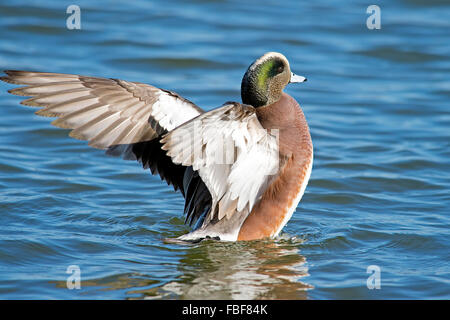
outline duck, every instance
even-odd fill
[[[34,112],[40,116],[57,118],[51,122],[55,126],[70,130],[69,137],[88,141],[88,145],[95,148],[105,150],[106,154],[140,162],[144,169],[148,169],[182,194],[185,200],[184,209],[185,221],[191,228],[190,232],[179,236],[176,240],[196,242],[208,239],[223,241],[246,241],[276,238],[292,216],[304,193],[311,174],[313,162],[313,147],[308,124],[299,103],[283,90],[288,84],[305,82],[307,78],[292,73],[287,57],[277,52],[267,52],[252,62],[244,74],[241,84],[241,102],[228,101],[216,109],[205,111],[192,102],[174,92],[147,84],[117,79],[57,73],[10,70],[5,70],[0,80],[22,86],[8,90],[11,94],[29,97],[20,104],[41,108]]]

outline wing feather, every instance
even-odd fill
[[[278,139],[276,132],[267,132],[260,123],[253,107],[236,103],[226,103],[222,107],[203,114],[169,132],[161,138],[162,147],[172,159],[173,163],[190,166],[197,171],[210,192],[212,199],[211,210],[206,221],[215,219],[231,218],[234,214],[247,215],[251,210],[271,181],[278,172],[279,160]]]
[[[8,90],[12,94],[31,97],[20,103],[30,106],[41,107],[35,114],[48,117],[58,117],[51,123],[59,127],[73,130],[68,134],[75,138],[88,141],[90,146],[101,149],[106,149],[108,154],[119,156],[129,159],[135,159],[142,162],[143,166],[153,168],[151,173],[157,173],[176,189],[182,188],[184,168],[179,170],[176,164],[163,164],[171,159],[156,151],[159,144],[151,141],[204,112],[193,103],[183,98],[176,93],[141,83],[114,79],[67,74],[6,70],[6,76],[0,77],[5,82],[26,86]],[[145,154],[152,151],[156,154]]]

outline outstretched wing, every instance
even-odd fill
[[[278,133],[274,131],[269,132],[263,128],[256,115],[256,111],[253,107],[232,102],[224,105],[220,108],[204,113],[163,136],[161,143],[174,163],[186,166],[190,166],[197,171],[210,192],[212,199],[211,211],[205,221],[216,219],[231,218],[234,214],[247,215],[251,211],[254,204],[258,201],[269,184],[279,171]]]
[[[146,84],[115,79],[66,74],[6,70],[7,76],[0,77],[5,82],[27,86],[9,90],[11,94],[33,97],[20,102],[25,105],[43,107],[35,114],[51,117],[59,117],[51,123],[57,127],[72,129],[70,136],[83,140],[88,140],[90,146],[101,149],[105,149],[110,154],[140,161],[146,167],[150,167],[153,173],[159,173],[169,184],[173,184],[175,189],[182,188],[184,168],[171,162],[169,158],[160,149],[160,143],[156,138],[204,112],[199,107],[175,93]]]

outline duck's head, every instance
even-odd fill
[[[276,52],[268,52],[251,64],[244,75],[241,85],[241,95],[243,103],[258,107],[269,105],[279,100],[283,90],[288,83],[302,82],[307,81],[305,77],[295,75],[291,72],[289,63],[285,56]]]

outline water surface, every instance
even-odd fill
[[[163,241],[188,232],[182,216],[183,198],[135,162],[108,157],[84,143],[67,137],[67,131],[49,126],[49,119],[33,116],[33,109],[18,105],[21,99],[6,93],[12,86],[0,82],[0,299],[303,299],[450,299],[449,203],[450,127],[450,8],[447,2],[417,0],[381,1],[381,30],[367,29],[367,2],[356,0],[343,3],[323,0],[312,3],[295,1],[186,1],[111,1],[14,1],[0,3],[0,68],[60,72],[104,76],[144,82],[175,91],[209,111],[229,100],[240,101],[240,81],[248,65],[266,51],[280,51],[289,58],[293,71],[308,78],[307,84],[289,86],[286,91],[299,101],[308,120],[315,149],[314,165],[309,186],[294,215],[278,240],[240,243],[206,242],[194,245],[178,245]],[[67,5],[76,3],[81,9],[81,30],[66,29]],[[81,271],[81,290],[66,289],[67,267],[77,264]],[[381,269],[381,289],[367,289],[367,266],[375,265]]]

